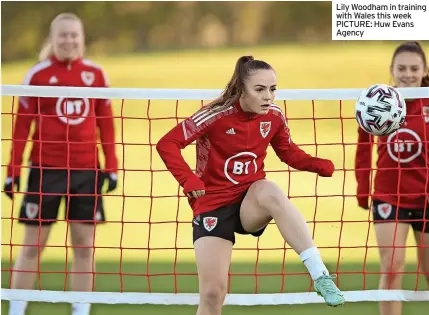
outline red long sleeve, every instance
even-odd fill
[[[192,119],[188,119],[177,125],[158,141],[156,148],[161,158],[164,162],[167,168],[183,188],[186,181],[192,178],[197,178],[197,177],[186,162],[181,154],[181,150],[205,133],[205,125],[197,126]]]
[[[113,115],[111,106],[111,102],[108,100],[101,99],[97,101],[96,105],[97,125],[99,129],[99,133],[103,150],[105,157],[105,170],[108,172],[117,172],[118,164],[115,149],[115,133]]]
[[[355,175],[357,182],[357,193],[358,197],[365,198],[370,194],[370,179],[372,155],[372,148],[374,137],[360,128],[358,130],[358,141],[355,162]]]
[[[283,122],[280,126],[278,130],[271,140],[271,144],[274,150],[281,161],[298,170],[313,172],[317,173],[319,171],[319,167],[318,163],[319,159],[312,156],[308,154],[291,141],[289,130],[285,122]]]
[[[22,165],[23,154],[30,130],[31,124],[37,113],[37,99],[28,97],[20,97],[19,102],[18,109],[14,126],[13,134],[12,139],[12,145],[10,161],[7,172],[7,177],[15,177],[20,176],[21,165]]]

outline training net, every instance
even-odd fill
[[[72,276],[73,247],[69,233],[71,229],[64,218],[66,205],[62,203],[57,223],[53,226],[46,246],[35,270],[20,270],[24,273],[37,273],[34,291],[11,289],[11,275],[16,258],[22,247],[24,226],[17,221],[26,184],[31,139],[27,141],[21,179],[21,190],[13,201],[2,195],[2,300],[17,300],[47,302],[83,302],[109,304],[175,304],[198,305],[198,282],[192,243],[191,210],[178,184],[165,167],[155,149],[156,143],[167,131],[200,108],[203,104],[219,95],[220,90],[144,89],[112,88],[51,87],[2,85],[2,163],[3,179],[9,160],[13,127],[19,96],[36,97],[41,104],[44,98],[62,98],[66,100],[93,99],[112,99],[114,115],[116,152],[119,160],[118,189],[103,196],[107,224],[96,225],[96,236],[92,246],[93,266],[88,274],[93,276],[92,292],[72,292],[69,283]],[[323,178],[314,174],[295,170],[280,162],[271,147],[264,165],[268,179],[276,181],[306,218],[314,239],[330,272],[336,275],[337,284],[344,291],[347,302],[372,301],[429,301],[425,274],[416,255],[418,245],[410,234],[406,247],[407,264],[404,272],[403,290],[378,290],[378,282],[380,277],[378,249],[373,228],[371,212],[363,210],[357,206],[354,164],[358,129],[354,113],[354,102],[362,91],[358,89],[334,89],[330,90],[277,90],[276,102],[285,112],[293,141],[310,154],[332,160],[336,168],[333,178]],[[225,305],[265,305],[323,303],[323,299],[313,292],[313,283],[299,257],[283,239],[274,224],[270,224],[261,238],[237,235],[228,278],[228,293]],[[429,98],[429,88],[410,88],[401,90],[405,98]],[[195,144],[181,151],[189,165],[195,166]],[[76,109],[74,114],[84,113]]]

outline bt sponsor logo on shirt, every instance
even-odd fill
[[[224,170],[225,175],[228,180],[235,184],[239,184],[240,178],[244,175],[255,174],[257,171],[257,162],[256,164],[257,155],[251,152],[241,152],[229,158],[225,161]]]
[[[403,128],[394,133],[390,134],[387,140],[387,149],[388,153],[392,160],[396,162],[404,163],[408,163],[412,161],[418,157],[422,152],[422,141],[419,135],[415,131],[405,128]]]
[[[89,111],[89,99],[84,99],[58,98],[56,105],[56,112],[59,118],[63,123],[72,125],[76,125],[80,124],[85,120],[88,115]]]

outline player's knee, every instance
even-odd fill
[[[31,225],[26,225],[25,229],[23,245],[20,256],[21,255],[27,260],[35,259],[40,256],[44,249],[46,245],[50,230],[50,226],[42,226],[42,227]]]
[[[41,255],[45,248],[46,244],[46,240],[41,240],[41,242],[37,244],[31,243],[27,244],[26,243],[22,249],[22,254],[26,260],[29,260],[36,259],[41,256]]]
[[[84,239],[86,238],[80,237],[76,237],[76,235],[75,234],[73,241],[73,249],[74,257],[77,259],[87,259],[92,258],[93,254],[93,246],[88,244],[90,243]]]
[[[93,257],[93,249],[92,247],[82,246],[77,246],[75,247],[74,248],[74,257],[77,259],[89,259]]]
[[[258,186],[257,198],[257,202],[259,206],[268,210],[271,212],[280,210],[283,211],[285,207],[285,203],[286,199],[284,194],[275,183],[268,181],[264,181],[260,188]]]
[[[405,264],[405,258],[400,257],[396,257],[392,260],[392,250],[386,250],[385,252],[381,251],[382,254],[380,263],[381,265],[380,288],[385,289],[397,289],[401,288],[403,276],[402,272],[403,272]]]
[[[23,247],[21,255],[23,255],[26,261],[27,260],[31,260],[36,259],[40,256],[43,251],[45,247],[44,243],[43,245],[27,245]]]
[[[386,273],[390,273],[396,275],[404,270],[405,263],[405,259],[404,255],[399,255],[401,254],[396,255],[396,253],[393,260],[392,257],[392,252],[391,250],[387,250],[385,251],[381,250],[381,261],[380,259],[381,268],[382,272]]]
[[[92,258],[93,254],[94,242],[94,227],[91,225],[87,225],[78,223],[76,224],[72,224],[71,231],[71,236],[74,255],[76,259],[88,259]]]
[[[220,284],[215,284],[207,285],[203,288],[200,291],[200,297],[201,303],[204,303],[207,307],[214,308],[221,308],[223,304],[225,298],[226,292],[226,287],[223,285],[219,283]]]

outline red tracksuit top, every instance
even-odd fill
[[[378,137],[377,144],[378,157],[377,164],[377,169],[374,181],[374,198],[393,205],[408,208],[425,208],[425,195],[428,191],[429,170],[428,166],[429,150],[429,99],[416,99],[407,101],[407,115],[403,126],[396,132],[390,135]],[[373,136],[359,128],[358,135],[358,143],[355,163],[358,197],[370,194],[370,172]]]
[[[77,169],[93,169],[98,168],[97,131],[98,127],[106,162],[106,170],[110,172],[117,172],[117,161],[114,142],[115,138],[111,104],[110,100],[73,98],[54,98],[20,97],[13,135],[11,157],[8,169],[8,176],[19,176],[25,146],[29,133],[32,121],[35,120],[35,128],[32,137],[32,147],[30,160],[33,165]],[[88,60],[80,59],[70,62],[62,62],[52,57],[33,66],[27,74],[24,80],[23,85],[50,86],[97,87],[108,87],[108,83],[103,71],[99,66]]]
[[[189,198],[190,205],[193,210],[194,217],[202,213],[214,210],[222,206],[237,202],[253,182],[265,178],[264,161],[270,143],[280,159],[295,169],[317,172],[319,167],[318,159],[307,154],[291,141],[289,131],[284,114],[278,106],[272,104],[268,113],[264,115],[252,114],[243,111],[238,103],[218,113],[213,113],[206,109],[202,109],[176,126],[157,142],[157,149],[167,168],[183,188],[186,181],[196,176],[204,183],[206,194],[196,199]],[[180,151],[194,141],[196,140],[196,154],[197,160],[196,173],[194,174],[183,158]]]

